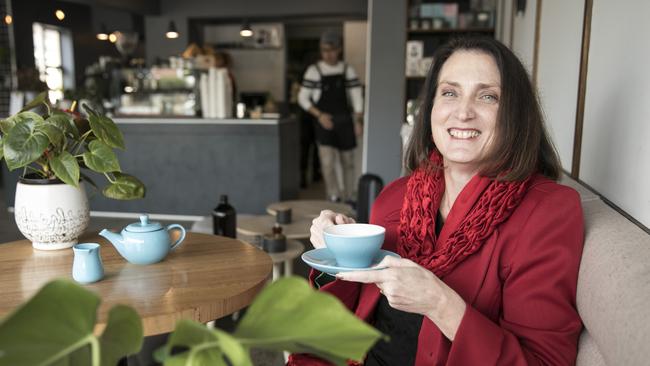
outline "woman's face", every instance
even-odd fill
[[[337,64],[341,50],[339,47],[335,47],[329,44],[321,44],[320,48],[321,56],[322,60],[326,63],[333,66]]]
[[[438,84],[431,113],[432,136],[435,144],[445,160],[445,166],[460,167],[477,172],[480,168],[479,163],[488,153],[495,135],[497,116],[501,91],[501,81],[499,71],[493,58],[488,54],[476,51],[455,51],[444,64],[439,74]]]

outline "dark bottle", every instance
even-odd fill
[[[228,204],[228,199],[227,195],[221,195],[219,205],[212,211],[214,234],[227,237],[236,238],[236,213],[235,208]]]

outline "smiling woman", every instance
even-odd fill
[[[494,137],[501,89],[499,71],[492,57],[484,53],[468,51],[459,51],[452,55],[444,65],[441,71],[434,104],[431,113],[431,128],[435,145],[444,157],[447,165],[455,164],[458,169],[467,169],[471,172],[476,171],[489,152]]]
[[[387,257],[378,264],[382,269],[338,273],[334,281],[323,283],[321,274],[314,270],[310,276],[322,290],[335,294],[356,314],[390,336],[390,342],[380,341],[370,351],[363,365],[470,365],[539,364],[572,365],[575,361],[581,322],[575,307],[576,284],[583,243],[583,219],[578,193],[556,183],[560,170],[557,156],[546,132],[535,92],[521,63],[509,49],[497,41],[489,38],[462,38],[438,48],[423,91],[421,114],[415,125],[406,156],[410,175],[397,180],[384,189],[373,205],[370,223],[386,227],[383,250],[396,251],[402,258]],[[349,218],[333,212],[324,212],[313,222],[311,242],[319,246],[324,228],[350,222]],[[309,356],[297,355],[291,358],[290,365],[315,365],[320,363]]]

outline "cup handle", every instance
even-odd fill
[[[168,231],[175,230],[180,230],[181,234],[179,239],[174,242],[171,247],[171,251],[177,248],[182,243],[185,238],[186,234],[186,231],[183,226],[182,226],[178,224],[172,224],[168,226],[167,226],[166,230]]]

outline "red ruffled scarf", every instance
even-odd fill
[[[437,214],[445,188],[444,173],[442,168],[431,172],[419,167],[409,178],[400,216],[398,251],[399,255],[409,259],[430,270],[438,277],[448,274],[463,260],[480,249],[482,245],[498,226],[508,218],[524,197],[532,179],[532,175],[523,181],[503,182],[492,180],[474,205],[455,230],[444,243],[438,242],[435,231]],[[441,155],[435,151],[431,156],[431,163],[440,168],[443,163]]]

